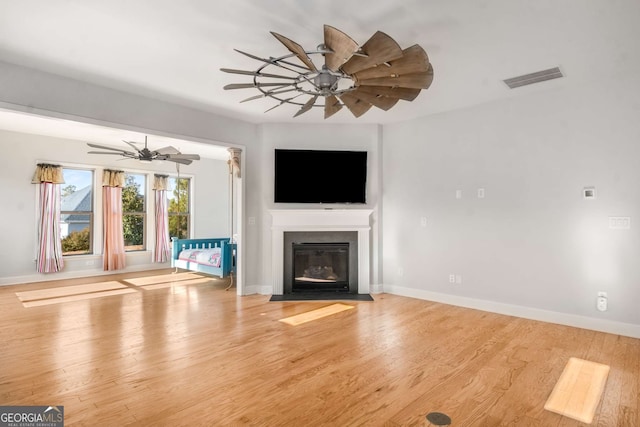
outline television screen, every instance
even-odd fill
[[[282,149],[275,149],[275,203],[329,203],[362,204],[366,202],[367,152],[358,151],[302,150]]]

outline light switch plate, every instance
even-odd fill
[[[630,229],[631,227],[631,218],[629,217],[610,217],[608,218],[609,222],[609,228],[612,229]]]

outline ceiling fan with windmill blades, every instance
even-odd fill
[[[255,71],[221,68],[223,72],[254,77],[252,83],[238,83],[226,85],[224,90],[255,88],[261,93],[243,100],[244,102],[268,97],[278,102],[271,110],[285,104],[300,106],[294,118],[316,107],[324,107],[324,119],[329,118],[345,105],[355,117],[360,117],[373,106],[386,111],[393,107],[399,100],[413,101],[423,89],[428,89],[433,80],[433,69],[425,50],[416,44],[403,50],[388,34],[378,31],[361,46],[343,32],[329,25],[324,25],[324,42],[314,50],[306,50],[296,42],[275,32],[270,33],[292,53],[278,57],[263,58],[235,49],[239,53],[261,62],[261,66]],[[323,63],[319,68],[312,59],[314,55],[323,57]],[[292,61],[297,59],[300,63]]]
[[[171,146],[164,147],[156,150],[150,150],[147,145],[147,138],[145,135],[145,143],[144,148],[138,149],[135,143],[124,140],[122,141],[132,147],[134,151],[130,151],[102,145],[86,143],[90,147],[109,151],[89,151],[88,154],[95,154],[118,155],[127,158],[150,162],[154,160],[158,160],[169,161],[181,164],[187,165],[191,164],[193,160],[200,160],[199,154],[182,154],[175,148]]]

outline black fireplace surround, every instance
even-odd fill
[[[284,265],[283,290],[284,294],[332,292],[358,294],[358,264],[357,231],[314,231],[312,232],[284,232]]]

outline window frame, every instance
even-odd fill
[[[64,254],[65,259],[78,261],[84,257],[87,261],[87,266],[94,265],[96,259],[103,256],[103,241],[104,237],[102,227],[103,216],[102,207],[102,185],[100,177],[103,170],[108,168],[107,166],[88,163],[76,163],[55,161],[42,159],[37,161],[44,163],[57,163],[65,170],[71,169],[91,172],[92,176],[91,187],[91,211],[61,211],[61,215],[70,214],[82,214],[89,215],[90,220],[89,229],[89,252],[73,254]],[[143,249],[127,250],[126,254],[133,255],[152,251],[155,243],[155,236],[153,232],[155,228],[155,199],[151,190],[151,184],[153,180],[153,175],[156,171],[131,168],[118,168],[126,174],[142,175],[145,179],[144,190],[144,213],[143,222],[144,228]],[[169,179],[176,183],[179,175],[180,180],[186,180],[188,184],[187,194],[188,200],[183,207],[187,212],[174,212],[172,216],[186,217],[187,233],[183,238],[191,238],[194,232],[195,216],[193,208],[195,197],[195,177],[191,174],[169,174]],[[38,209],[34,209],[34,228],[37,228]],[[37,201],[39,193],[36,188],[33,193]],[[37,248],[37,239],[34,239],[34,248]],[[61,184],[61,190],[66,185]],[[143,215],[142,212],[134,214]]]

